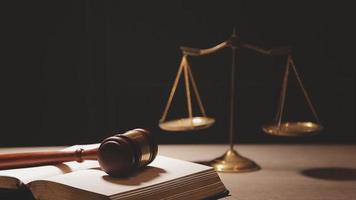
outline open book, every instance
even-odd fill
[[[45,200],[49,199],[72,200],[84,199],[88,200],[127,199],[201,199],[222,196],[228,193],[218,175],[213,168],[206,166],[163,156],[157,156],[155,160],[144,169],[125,178],[115,178],[108,176],[105,172],[101,170],[97,161],[85,161],[81,163],[74,162],[68,162],[57,165],[52,165],[5,170],[0,170],[0,188],[7,190],[23,188],[24,187],[30,190],[36,199]],[[80,148],[87,149],[97,146],[98,144],[92,145],[76,145],[63,150],[71,150]]]

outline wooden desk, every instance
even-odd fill
[[[252,159],[261,166],[261,170],[254,172],[236,174],[230,173],[218,173],[232,196],[227,199],[248,200],[351,200],[356,199],[356,145],[237,145],[236,148],[240,154]],[[228,147],[227,145],[160,145],[159,150],[159,154],[191,161],[207,161],[223,154]],[[0,148],[0,153],[29,150],[34,151],[34,150],[59,149],[63,147],[43,147],[39,148]]]

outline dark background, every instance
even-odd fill
[[[138,127],[146,128],[155,133],[160,143],[227,143],[231,52],[227,49],[209,56],[190,59],[202,98],[209,116],[216,118],[216,124],[209,129],[194,132],[170,133],[160,130],[158,124],[181,58],[180,46],[207,48],[226,40],[235,26],[242,41],[268,48],[288,45],[293,47],[293,57],[325,129],[320,135],[303,138],[285,138],[266,135],[261,130],[261,125],[272,121],[275,110],[286,58],[265,56],[248,50],[239,50],[236,87],[236,111],[237,143],[356,143],[355,122],[355,33],[354,29],[355,23],[352,6],[340,2],[280,1],[83,1],[1,1],[1,62],[1,114],[3,119],[0,128],[2,146],[57,145],[97,142],[109,135],[112,130],[123,131]],[[286,117],[290,119],[309,120],[313,118],[292,75],[288,92]],[[181,86],[169,117],[179,116],[185,107]]]

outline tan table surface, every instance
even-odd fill
[[[248,145],[236,145],[235,149],[244,156],[252,159],[261,166],[262,170],[246,173],[218,173],[223,182],[230,191],[231,196],[227,199],[248,200],[320,200],[356,200],[356,145],[267,145]],[[227,145],[160,145],[159,150],[159,154],[190,161],[207,161],[223,154],[228,147]],[[0,148],[0,153],[29,150],[33,151],[50,149],[55,150],[63,147],[41,147],[37,148]]]

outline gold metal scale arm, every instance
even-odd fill
[[[283,80],[279,103],[277,109],[275,117],[275,124],[267,124],[262,127],[263,131],[269,134],[283,136],[294,136],[311,135],[316,133],[322,130],[324,128],[321,124],[315,108],[312,103],[308,94],[302,82],[300,75],[298,73],[291,55],[288,55],[287,60],[285,71],[283,78]],[[285,99],[287,94],[288,80],[290,70],[291,67],[295,75],[298,84],[301,89],[308,106],[312,113],[316,121],[316,123],[308,121],[309,122],[282,122],[283,115],[285,108]]]
[[[211,118],[207,117],[206,112],[199,93],[198,88],[193,75],[190,65],[188,61],[188,56],[199,56],[211,54],[216,52],[224,48],[229,47],[229,41],[225,41],[213,47],[205,49],[192,48],[188,47],[181,47],[182,53],[183,54],[179,68],[169,96],[168,100],[161,118],[159,121],[159,125],[162,129],[170,131],[181,131],[194,130],[198,129],[207,128],[214,124],[215,120]],[[180,78],[183,72],[185,88],[188,114],[188,118],[183,118],[174,120],[166,121],[168,112],[172,104],[173,99],[179,83]],[[196,98],[202,117],[193,116],[192,101],[192,93],[190,85],[191,84],[193,89],[193,93]]]
[[[171,91],[166,105],[162,116],[159,122],[159,125],[162,129],[170,131],[183,131],[200,129],[210,127],[215,121],[215,120],[206,116],[206,112],[201,99],[191,68],[188,61],[187,54],[183,54],[182,60]],[[188,115],[188,118],[185,118],[167,121],[166,120],[169,109],[172,103],[175,92],[176,92],[180,77],[183,72],[184,78],[184,84],[185,84]],[[193,116],[192,101],[192,97],[190,83],[193,89],[193,93],[196,98],[200,111],[202,115],[201,117]]]
[[[184,55],[195,56],[199,56],[211,54],[216,52],[226,47],[228,47],[229,42],[227,41],[225,41],[213,47],[204,49],[195,48],[187,47],[182,47],[180,48],[182,51]]]

